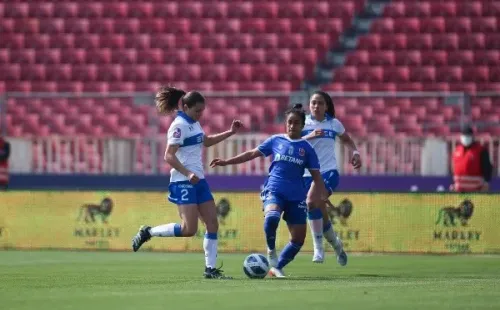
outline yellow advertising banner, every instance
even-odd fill
[[[336,193],[330,198],[335,207],[329,210],[335,229],[344,242],[347,251],[360,252],[445,253],[500,253],[500,207],[496,205],[500,200],[500,195],[418,194]],[[131,250],[131,239],[142,224],[153,226],[173,222],[180,222],[176,206],[166,201],[166,193],[150,192],[14,192],[0,192],[0,248],[35,248]],[[220,193],[214,193],[220,225],[219,238],[220,252],[265,252],[262,205],[258,193]],[[204,229],[201,224],[198,234],[192,238],[154,238],[140,250],[175,251],[202,251]],[[282,223],[278,237],[278,247],[281,248],[289,241],[285,223]],[[312,250],[311,239],[308,235],[304,251]]]

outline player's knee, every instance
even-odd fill
[[[305,241],[305,234],[301,235],[299,235],[293,236],[291,237],[290,241],[295,244],[303,245]]]
[[[182,228],[182,236],[185,237],[189,237],[193,236],[197,233],[198,227],[197,223],[183,223]]]

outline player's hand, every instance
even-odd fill
[[[324,131],[321,129],[315,129],[315,130],[308,134],[303,137],[303,139],[311,139],[319,137],[324,136]]]
[[[485,182],[484,182],[482,187],[481,188],[481,192],[488,192],[489,190],[489,183]]]
[[[450,192],[454,192],[455,191],[455,187],[454,184],[450,184],[449,189]]]
[[[227,165],[225,160],[217,158],[211,161],[213,162],[210,163],[210,167],[214,168],[218,166],[221,166],[222,167]]]
[[[362,165],[362,163],[361,158],[359,154],[354,154],[351,159],[351,164],[353,165],[354,169],[360,169]]]
[[[190,183],[194,185],[198,183],[200,181],[199,177],[195,175],[195,174],[191,172],[188,176]]]
[[[230,131],[233,133],[237,133],[240,129],[244,127],[242,122],[239,120],[233,120],[232,124],[231,125]]]

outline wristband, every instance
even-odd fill
[[[357,151],[353,151],[353,156],[358,155],[360,155],[360,152],[356,150]]]

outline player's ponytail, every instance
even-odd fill
[[[332,98],[331,97],[328,93],[321,91],[318,90],[313,93],[314,96],[316,94],[322,96],[326,104],[326,113],[331,117],[335,118],[335,110]]]
[[[301,118],[303,126],[305,124],[306,114],[302,104],[298,103],[299,104],[295,104],[289,109],[285,112],[285,116],[289,116],[288,115],[293,113],[297,115]]]
[[[155,101],[158,112],[168,114],[178,109],[178,105],[179,101],[186,93],[186,92],[180,89],[173,87],[162,87],[156,94]]]

